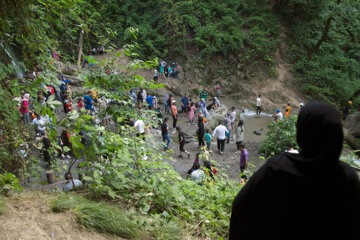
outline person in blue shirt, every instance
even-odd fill
[[[130,96],[131,100],[134,104],[135,106],[136,102],[136,99],[137,97],[134,91],[132,89],[130,92]]]
[[[87,94],[87,95],[84,96],[85,109],[88,110],[93,110],[93,100],[90,96],[91,94],[90,90]]]
[[[186,112],[189,100],[188,95],[189,94],[185,94],[185,95],[186,96],[182,97],[181,101],[182,111],[181,111],[184,115]]]
[[[146,96],[146,100],[149,106],[149,109],[153,109],[154,105],[153,107],[153,103],[154,97],[150,95],[147,97]]]
[[[67,84],[71,83],[71,81],[67,79],[66,80],[64,75],[61,75],[61,82],[62,82],[60,86],[61,92],[66,92],[67,88]]]

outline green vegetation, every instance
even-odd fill
[[[103,1],[95,0],[88,1],[74,0],[66,0],[59,2],[48,0],[26,1],[15,0],[3,5],[4,17],[0,18],[0,38],[7,44],[17,46],[22,57],[24,57],[26,66],[31,70],[36,64],[35,59],[39,58],[39,54],[54,50],[59,51],[61,59],[77,60],[77,47],[80,30],[85,30],[84,41],[84,51],[94,47],[99,43],[103,44],[106,50],[124,45],[132,38],[126,29],[133,27],[139,29],[140,35],[136,42],[143,47],[138,52],[143,59],[159,57],[185,62],[189,61],[193,65],[203,67],[207,64],[214,63],[214,56],[225,69],[229,62],[235,66],[239,61],[243,66],[268,67],[274,66],[274,53],[278,42],[277,38],[279,25],[276,15],[271,12],[266,5],[266,1],[235,0],[227,1],[213,0],[209,1],[187,0],[173,2],[168,0],[143,1],[107,0]],[[238,61],[229,61],[230,56]]]
[[[353,98],[355,92],[360,89],[360,45],[359,38],[360,32],[359,28],[360,22],[360,2],[352,0],[332,0],[310,1],[287,0],[285,1],[277,1],[277,5],[274,6],[274,11],[281,15],[288,25],[290,32],[289,46],[290,44],[289,54],[294,65],[294,70],[296,79],[300,88],[309,98],[313,98],[330,103],[337,106],[345,104],[347,100]],[[360,97],[354,97],[355,107],[360,107]]]
[[[121,206],[131,207],[136,214],[148,219],[159,219],[143,231],[159,238],[169,239],[169,235],[179,231],[179,222],[184,222],[184,228],[190,230],[190,235],[215,237],[220,236],[227,236],[231,209],[232,200],[240,188],[239,184],[232,182],[218,179],[214,185],[204,182],[203,187],[184,179],[173,169],[171,165],[165,162],[165,158],[159,150],[163,147],[161,143],[157,143],[150,137],[145,142],[139,138],[134,136],[134,129],[123,126],[119,124],[130,117],[137,119],[144,119],[146,124],[156,126],[158,122],[154,118],[155,112],[148,110],[139,111],[129,105],[128,93],[132,87],[140,88],[144,87],[150,91],[163,85],[157,85],[136,74],[137,69],[154,67],[158,61],[143,61],[135,59],[125,67],[114,64],[113,59],[98,63],[99,68],[94,68],[89,71],[82,71],[79,76],[82,80],[85,87],[96,90],[105,97],[112,99],[113,103],[97,115],[111,114],[116,129],[109,131],[106,126],[94,125],[94,117],[85,113],[74,110],[63,119],[58,119],[54,110],[57,102],[51,98],[43,107],[39,104],[34,104],[36,111],[46,114],[53,120],[52,124],[55,128],[49,128],[49,137],[52,141],[52,147],[49,151],[55,151],[58,132],[56,128],[65,129],[72,132],[70,138],[75,156],[82,159],[80,170],[84,175],[91,193],[89,197],[96,199],[112,199]],[[133,238],[138,238],[137,232],[120,232],[124,225],[130,224],[122,213],[117,219],[115,215],[109,215],[113,209],[99,210],[103,205],[77,207],[79,222],[85,226],[116,234]],[[23,87],[34,96],[40,87],[40,83],[51,84],[56,73],[51,64],[51,59],[45,58],[43,63],[46,69],[36,81]],[[16,138],[6,137],[7,146],[17,147],[19,143],[24,143],[35,136],[24,126],[24,133],[17,132]],[[134,49],[141,49],[135,41],[138,37],[136,29],[128,29],[132,36],[125,52],[129,56],[137,55]],[[102,69],[105,65],[110,69],[128,69],[125,73],[114,75],[106,75]],[[2,90],[16,96],[21,95],[17,79],[12,80],[15,87],[11,89],[6,88]],[[21,125],[17,112],[12,110],[15,124]],[[83,143],[80,133],[85,131],[87,142]],[[106,222],[108,216],[112,222],[118,221],[121,226]],[[102,142],[98,138],[100,131],[103,135]],[[32,167],[25,167],[24,171],[32,170]],[[10,155],[10,148],[3,149]],[[71,199],[70,204],[76,203],[76,199]],[[8,116],[4,122],[12,120]],[[106,162],[101,156],[107,156]]]
[[[175,219],[170,220],[163,216],[155,218],[149,218],[145,216],[137,215],[134,211],[121,209],[113,205],[91,201],[74,194],[62,194],[55,198],[51,203],[51,207],[54,212],[63,212],[71,209],[76,216],[79,223],[85,227],[103,232],[113,234],[120,237],[134,239],[148,239],[152,238],[159,239],[180,239],[186,235],[181,223]]]
[[[292,115],[289,119],[281,121],[274,121],[270,122],[266,136],[266,137],[260,146],[260,151],[266,156],[278,154],[284,152],[287,148],[288,143],[292,143],[295,149],[299,149],[297,145],[296,136],[296,129],[297,115]]]
[[[19,180],[14,174],[10,173],[5,173],[7,174],[0,174],[0,194],[4,194],[6,195],[11,191],[20,191],[24,189],[19,185]]]

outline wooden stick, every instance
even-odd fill
[[[80,34],[79,43],[79,50],[78,57],[78,61],[77,66],[78,64],[78,69],[80,69],[81,65],[81,58],[83,54],[82,48],[83,44],[83,40],[84,30],[81,30]]]

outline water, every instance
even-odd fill
[[[252,117],[256,117],[256,113],[257,112],[253,111],[247,109],[243,109],[245,110],[241,113],[240,112],[240,116],[243,120],[244,119]],[[260,115],[260,116],[267,117],[272,117],[272,114],[270,114],[262,112]]]
[[[17,64],[17,60],[15,56],[13,56],[7,48],[6,49],[2,42],[0,42],[0,46],[4,49],[5,52],[11,60],[11,62],[14,68],[16,76],[19,79],[23,79],[24,77],[24,72],[22,68]]]

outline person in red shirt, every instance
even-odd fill
[[[82,98],[78,98],[77,106],[79,111],[83,108],[84,108],[84,104],[83,103]]]
[[[66,114],[72,111],[72,103],[69,96],[66,96],[66,97],[63,103],[64,109],[65,114]]]
[[[22,119],[25,124],[30,124],[30,120],[29,107],[29,103],[30,95],[27,93],[25,93],[21,103],[20,112],[22,115]]]

